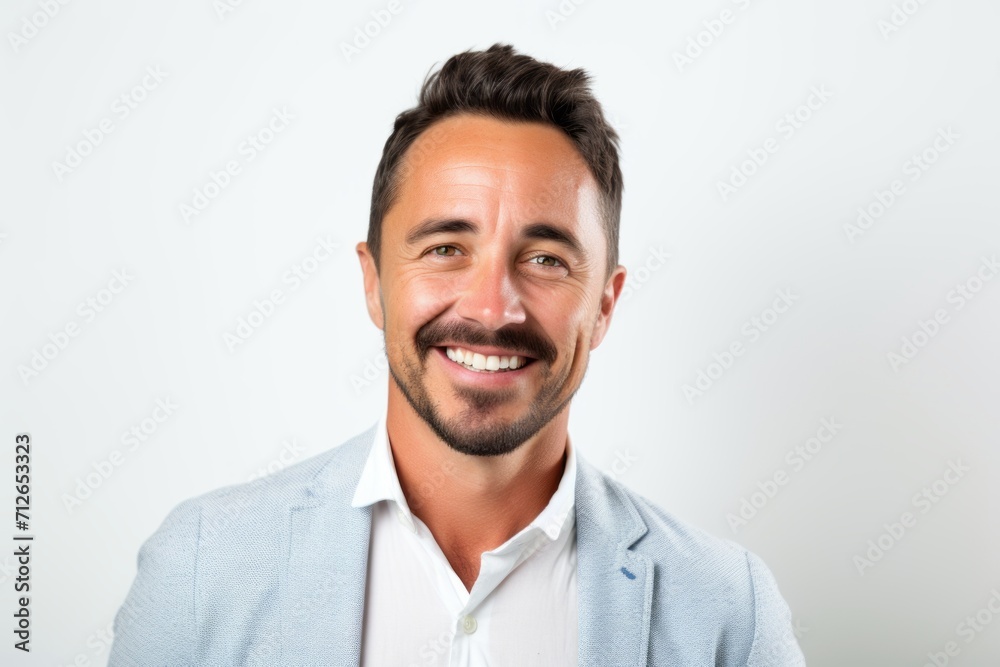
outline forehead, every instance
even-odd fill
[[[459,214],[463,208],[471,215],[497,216],[501,211],[524,219],[556,218],[565,224],[579,218],[597,215],[598,187],[585,161],[569,137],[557,127],[546,123],[507,121],[479,115],[461,114],[437,122],[422,133],[409,148],[401,164],[397,204],[413,216],[450,213]]]

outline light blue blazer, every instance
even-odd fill
[[[262,479],[217,490],[180,503],[139,550],[137,575],[114,621],[115,636],[109,663],[112,667],[167,665],[311,665],[340,666],[359,665],[372,507],[351,508],[351,500],[375,434],[375,425],[346,443]],[[781,667],[806,664],[791,629],[790,613],[769,570],[759,558],[731,541],[715,538],[680,521],[607,476],[578,456],[576,496],[579,665],[593,666],[751,666]]]

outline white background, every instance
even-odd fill
[[[607,0],[485,3],[400,0],[401,10],[350,59],[341,51],[387,2],[330,3],[246,0],[232,9],[210,0],[151,3],[72,1],[46,17],[40,3],[17,0],[0,9],[0,170],[1,437],[3,496],[13,506],[13,443],[16,433],[32,434],[32,654],[12,650],[13,556],[0,556],[4,643],[0,663],[33,665],[104,664],[108,653],[101,641],[134,576],[136,551],[178,501],[219,487],[321,452],[373,424],[385,402],[387,374],[377,367],[383,339],[366,314],[354,244],[366,236],[372,177],[395,114],[411,106],[427,70],[456,52],[504,41],[537,58],[592,72],[596,94],[621,134],[625,189],[620,258],[634,280],[572,406],[571,434],[583,457],[605,470],[619,460],[619,479],[686,521],[743,544],[765,558],[791,607],[809,665],[922,665],[954,640],[953,665],[993,665],[1000,654],[1000,620],[986,606],[1000,586],[1000,499],[998,441],[1000,279],[976,282],[983,260],[1000,256],[997,190],[1000,48],[995,34],[1000,7],[986,0],[909,0],[895,17],[891,0],[645,3]],[[233,351],[223,338],[275,288],[285,301]],[[231,159],[242,171],[188,222],[179,210]],[[735,193],[723,198],[718,186],[771,137],[778,146]],[[797,468],[785,455],[815,435],[823,417],[843,424],[836,436]],[[340,245],[297,289],[282,277],[312,254],[320,236]],[[860,234],[845,229],[897,178],[906,190]],[[752,342],[742,327],[770,307],[780,289],[794,294],[794,304]],[[240,144],[267,126],[275,108],[295,116],[250,162]],[[168,397],[179,407],[133,450],[121,441]],[[107,117],[114,127],[68,174],[56,167]],[[969,469],[930,506],[912,499],[958,461]],[[902,364],[889,361],[940,308],[948,319]],[[911,162],[949,128],[956,138],[915,181]],[[683,385],[695,385],[700,370],[715,376],[705,393],[688,400]],[[898,538],[882,534],[908,510],[917,521]],[[746,345],[727,368],[709,366],[736,340]],[[880,538],[891,548],[868,568],[857,563]],[[730,526],[744,499],[760,505],[745,525]],[[66,506],[89,476],[100,483],[83,502]],[[119,293],[101,292],[122,269],[133,277]],[[148,67],[167,73],[155,87],[139,90]],[[791,136],[776,124],[797,111],[804,120]],[[106,479],[93,475],[117,449],[122,454]],[[829,91],[829,100],[802,110],[813,88]],[[91,320],[78,307],[89,298],[106,301]],[[72,323],[80,328],[60,349],[52,341]],[[787,484],[751,496],[782,470]],[[956,286],[980,289],[959,309]],[[135,103],[126,118],[120,112],[123,93]],[[979,611],[985,626],[959,626]]]

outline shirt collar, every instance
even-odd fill
[[[375,430],[374,439],[351,502],[351,507],[363,507],[382,500],[392,500],[412,529],[413,517],[401,488],[396,471],[388,438],[386,422],[387,414],[383,410]],[[564,528],[572,523],[571,511],[574,505],[577,464],[575,450],[567,434],[567,458],[563,474],[557,489],[546,506],[525,530],[536,528],[544,532],[550,540],[556,540]]]

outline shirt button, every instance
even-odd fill
[[[477,622],[475,618],[471,615],[466,615],[462,620],[462,628],[466,634],[471,634],[475,632],[477,628]]]

